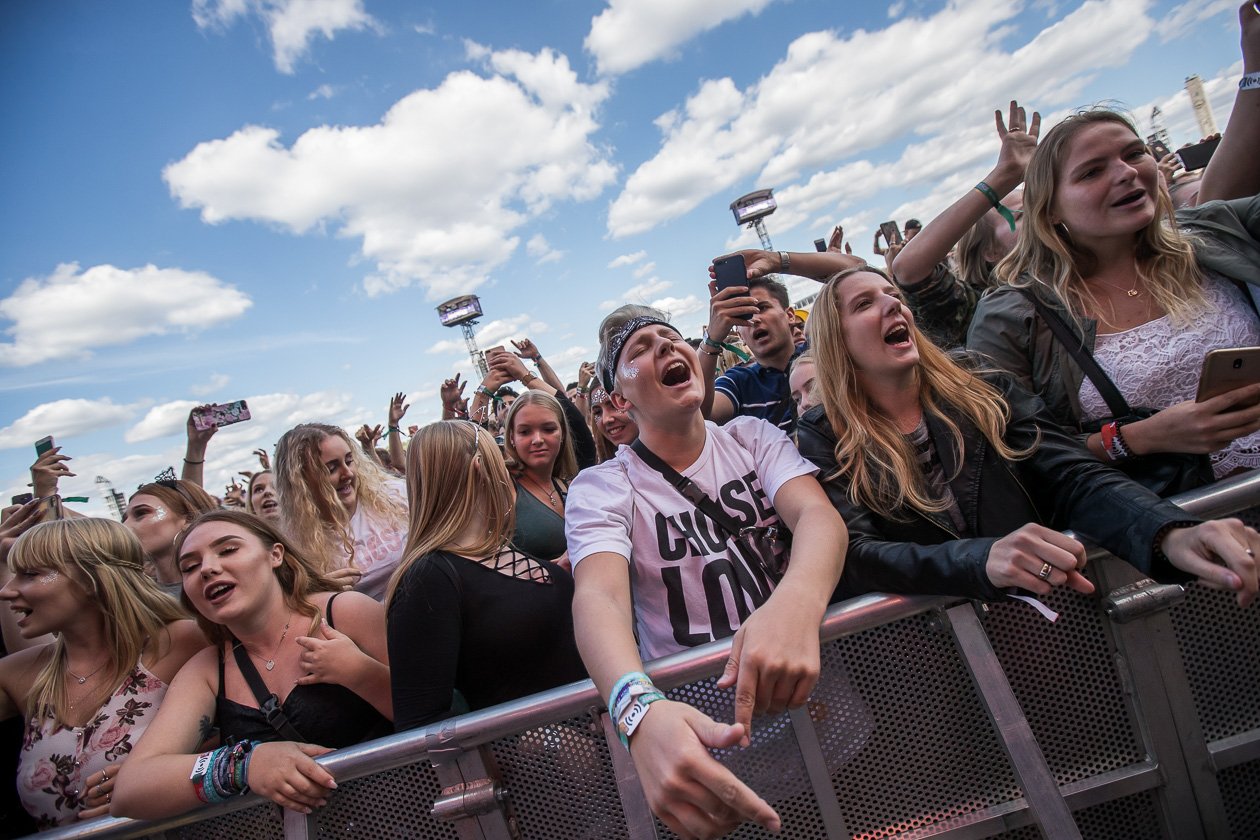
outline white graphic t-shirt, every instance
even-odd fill
[[[383,600],[389,580],[401,559],[407,538],[407,523],[405,517],[395,521],[391,521],[367,510],[365,505],[359,504],[351,519],[349,529],[354,542],[354,566],[364,573],[354,589],[369,595],[379,601]],[[407,501],[406,483],[401,480],[389,480],[386,486],[387,492],[406,507]]]
[[[758,565],[732,549],[724,532],[627,446],[622,446],[613,459],[579,473],[570,489],[566,507],[566,538],[573,567],[594,553],[612,552],[628,559],[640,653],[645,661],[731,635],[768,596],[774,584]],[[782,431],[760,418],[737,417],[722,427],[706,421],[707,439],[698,460],[682,472],[743,527],[773,525],[780,522],[772,504],[779,489],[792,478],[817,472]]]

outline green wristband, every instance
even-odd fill
[[[975,186],[975,189],[981,192],[991,203],[997,211],[1008,223],[1012,232],[1016,232],[1016,220],[1011,210],[1004,206],[994,190],[985,182],[982,181]]]

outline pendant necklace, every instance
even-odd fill
[[[558,502],[556,496],[552,490],[540,484],[536,481],[527,473],[522,473],[534,486],[543,491],[547,496],[550,504],[553,509],[558,509]]]
[[[99,665],[97,669],[85,676],[79,676],[70,670],[67,662],[66,669],[67,674],[75,679],[79,685],[83,685],[92,677],[97,673],[100,672],[106,663]]]
[[[290,628],[292,616],[291,611],[281,636],[275,648],[272,653],[271,657],[264,660],[264,665],[267,671],[273,671],[275,667],[275,658],[282,644],[285,639]]]

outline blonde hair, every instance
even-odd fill
[[[990,210],[961,236],[957,244],[956,259],[959,279],[975,289],[986,289],[993,284],[992,273],[996,263],[990,259],[999,247],[995,219],[1003,224],[1007,223],[994,210]]]
[[[846,277],[863,273],[874,274],[892,283],[883,271],[868,266],[846,269],[830,277],[820,293],[808,323],[816,370],[815,389],[836,435],[836,471],[823,479],[830,481],[847,474],[851,501],[895,518],[906,507],[926,513],[944,511],[945,503],[930,494],[914,448],[893,422],[871,402],[860,381],[843,334],[840,286]],[[1003,459],[1014,460],[1025,457],[1033,450],[1015,451],[1003,439],[1010,410],[999,391],[972,371],[963,368],[923,334],[912,319],[907,319],[919,357],[917,371],[919,398],[925,415],[937,417],[948,429],[958,465],[965,458],[963,431],[942,407],[948,405],[974,424]]]
[[[216,510],[203,515],[184,529],[175,540],[177,559],[188,537],[201,526],[216,522],[222,522],[236,526],[254,537],[267,549],[279,544],[284,549],[281,564],[273,570],[280,584],[286,606],[291,610],[312,620],[312,633],[321,618],[319,609],[308,599],[314,593],[340,591],[341,587],[331,580],[284,535],[265,520],[253,514],[235,510]],[[209,641],[217,645],[231,640],[233,636],[227,626],[209,620],[195,609],[185,589],[181,587],[181,602],[194,617]]]
[[[1104,123],[1118,124],[1139,137],[1130,120],[1115,111],[1099,108],[1074,113],[1052,128],[1038,144],[1027,169],[1024,193],[1024,213],[1014,250],[999,262],[995,270],[999,281],[1013,286],[1045,289],[1061,300],[1075,319],[1098,312],[1098,302],[1082,281],[1096,270],[1096,258],[1074,242],[1068,229],[1052,222],[1059,178],[1075,136],[1084,129]],[[1207,305],[1202,288],[1202,276],[1194,257],[1192,237],[1179,232],[1174,222],[1172,202],[1166,190],[1156,190],[1156,214],[1150,223],[1135,235],[1133,254],[1138,274],[1154,299],[1175,324],[1183,324]]]
[[[407,480],[410,514],[407,540],[402,559],[390,579],[385,601],[389,605],[400,581],[412,565],[431,552],[458,548],[461,553],[479,556],[493,554],[508,543],[515,529],[515,492],[510,475],[494,438],[476,424],[463,420],[445,420],[421,428],[412,439],[407,466]],[[473,545],[458,544],[458,538],[468,523],[481,515],[486,519],[486,533]]]
[[[104,665],[113,692],[131,675],[147,646],[157,641],[169,623],[190,617],[144,571],[144,552],[135,534],[123,525],[110,519],[80,518],[40,523],[19,537],[10,550],[8,563],[15,574],[38,569],[59,572],[83,592],[92,609],[99,610],[104,627],[102,637],[111,643],[110,662]],[[59,634],[51,646],[52,655],[37,676],[26,699],[27,720],[52,717],[64,725],[70,725],[61,712],[68,709],[69,697],[63,676],[67,671],[68,660],[64,637]]]
[[[525,468],[514,443],[514,424],[517,413],[527,405],[541,406],[551,412],[560,427],[562,437],[560,449],[554,462],[551,473],[552,478],[567,482],[577,474],[578,470],[571,432],[564,411],[557,398],[542,391],[528,390],[517,398],[509,409],[504,421],[504,454],[509,471],[514,475],[519,475]]]
[[[338,497],[320,453],[320,446],[327,437],[340,437],[352,454],[352,462],[356,477],[357,504],[388,521],[404,522],[407,514],[405,505],[388,492],[387,483],[390,476],[339,427],[318,423],[297,425],[282,436],[276,446],[273,468],[283,530],[298,548],[325,573],[341,567],[340,558],[345,557],[347,566],[354,566],[354,541],[349,529],[351,516]]]

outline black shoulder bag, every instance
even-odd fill
[[[1019,291],[1031,301],[1038,315],[1067,350],[1097,390],[1112,413],[1113,417],[1081,425],[1083,430],[1091,433],[1099,431],[1104,424],[1114,421],[1121,425],[1150,417],[1159,410],[1146,408],[1131,408],[1115,384],[1062,318],[1045,304],[1032,290],[1020,287]],[[1163,498],[1212,483],[1214,479],[1210,458],[1206,455],[1190,453],[1150,453],[1112,465]]]
[[[630,446],[647,465],[660,473],[680,494],[694,505],[727,534],[739,557],[746,563],[751,559],[764,574],[776,583],[781,579],[786,569],[788,552],[791,544],[791,535],[787,528],[778,526],[741,526],[697,485],[679,473],[646,447],[640,437]]]
[[[307,740],[288,719],[284,713],[277,695],[268,691],[261,677],[241,642],[234,640],[233,654],[239,669],[249,686],[267,722],[286,740],[303,743]]]

